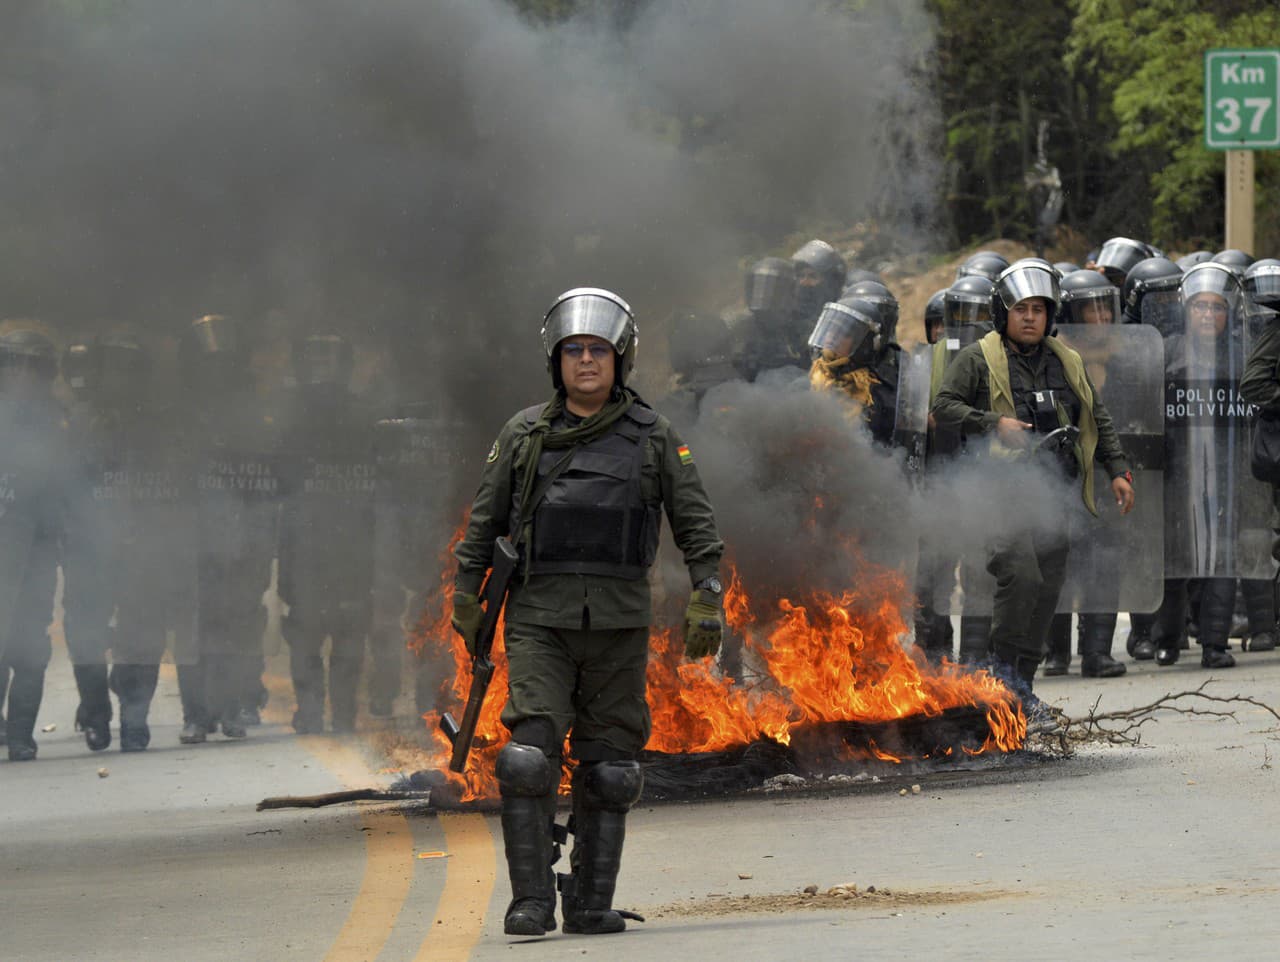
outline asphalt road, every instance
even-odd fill
[[[278,724],[263,725],[245,742],[179,746],[176,684],[166,670],[155,708],[153,749],[142,755],[90,754],[71,726],[75,700],[64,652],[56,654],[40,724],[58,728],[40,736],[40,759],[30,764],[0,763],[0,873],[3,895],[0,960],[270,960],[561,959],[820,959],[925,957],[955,959],[1273,959],[1280,934],[1280,840],[1277,836],[1280,742],[1276,720],[1257,707],[1238,706],[1235,719],[1165,716],[1145,729],[1141,748],[1088,748],[1070,760],[1024,765],[995,773],[925,776],[860,786],[853,793],[810,793],[639,808],[633,815],[617,902],[650,917],[617,937],[552,936],[535,942],[506,939],[500,928],[507,895],[497,818],[478,815],[433,816],[409,807],[369,804],[257,813],[260,798],[386,784],[391,778],[360,738],[294,737]],[[1100,695],[1102,710],[1132,707],[1199,684],[1207,676],[1191,658],[1172,669],[1140,664],[1118,680],[1050,679],[1037,686],[1043,697],[1083,715]],[[1280,653],[1237,654],[1241,666],[1219,674],[1210,690],[1224,696],[1240,693],[1280,706]],[[846,883],[858,885],[858,898],[824,894]],[[920,795],[897,793],[910,781],[921,785]],[[813,900],[798,896],[806,886],[818,886]]]

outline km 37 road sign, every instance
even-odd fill
[[[1280,147],[1280,120],[1277,113],[1280,108],[1280,49],[1218,49],[1205,51],[1205,143],[1208,148],[1231,150],[1263,149]]]

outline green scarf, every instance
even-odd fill
[[[528,541],[534,512],[533,498],[539,461],[544,450],[565,450],[589,443],[604,435],[627,413],[639,397],[630,389],[622,388],[612,396],[601,409],[575,426],[553,429],[552,423],[565,413],[565,397],[559,390],[543,408],[539,417],[530,430],[522,461],[523,475],[520,504],[520,517],[516,537],[516,546]]]

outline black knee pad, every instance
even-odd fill
[[[548,758],[539,748],[514,742],[509,743],[499,752],[495,767],[495,773],[499,783],[500,793],[504,796],[531,797],[541,797],[554,790],[557,783],[556,774]]]
[[[555,743],[555,729],[550,719],[543,717],[532,717],[520,720],[511,729],[512,742],[538,748],[549,757],[559,756],[563,745]]]
[[[591,807],[613,812],[626,812],[640,799],[643,786],[643,773],[637,761],[611,761],[593,764],[587,770],[584,777],[585,799]]]

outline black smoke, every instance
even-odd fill
[[[632,302],[641,324],[641,368],[671,306],[715,300],[744,258],[779,245],[793,232],[850,224],[870,211],[901,219],[888,230],[916,231],[935,170],[916,146],[932,137],[937,113],[909,79],[928,57],[928,24],[919,2],[858,4],[857,13],[823,0],[652,0],[625,17],[586,17],[534,25],[500,0],[272,0],[121,0],[93,3],[13,0],[0,44],[0,316],[34,316],[67,336],[131,325],[157,340],[209,311],[236,315],[271,336],[319,327],[346,333],[378,358],[375,382],[399,381],[398,395],[454,402],[489,432],[510,411],[547,393],[536,334],[541,314],[560,290],[585,284],[612,287]]]

